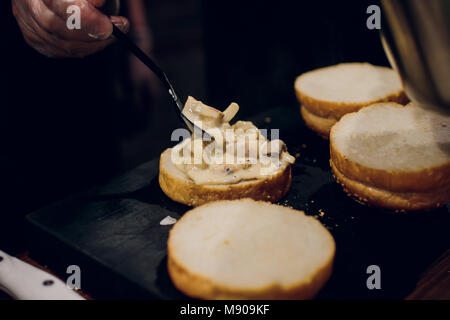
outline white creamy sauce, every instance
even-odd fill
[[[166,226],[167,225],[172,225],[176,223],[177,221],[178,220],[170,216],[168,216],[166,217],[160,221],[160,225]]]
[[[239,108],[237,104],[233,103],[223,112],[205,105],[191,97],[189,97],[183,110],[183,114],[196,125],[206,131],[214,139],[205,142],[201,137],[192,137],[183,141],[174,148],[183,162],[174,164],[178,169],[186,174],[195,184],[232,184],[250,180],[259,179],[274,174],[295,162],[295,158],[288,153],[286,146],[281,140],[268,141],[252,123],[247,121],[237,121],[233,126],[228,123],[235,116]]]

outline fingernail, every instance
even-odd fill
[[[88,33],[88,36],[95,39],[99,39],[99,36],[94,34]]]
[[[119,17],[116,17],[114,16],[110,18],[112,23],[117,26],[120,27],[118,26],[123,26],[124,24],[124,20]]]
[[[88,33],[88,36],[94,39],[99,40],[105,40],[109,38],[110,34],[103,33],[91,34],[93,33]]]
[[[125,32],[128,30],[129,25],[128,20],[124,19],[120,17],[114,17],[116,16],[112,17],[111,18],[111,22],[122,31]]]

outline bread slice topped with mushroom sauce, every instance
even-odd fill
[[[182,113],[197,126],[207,132],[210,137],[194,134],[186,138],[175,146],[164,151],[160,158],[159,184],[164,193],[173,200],[191,206],[197,206],[209,202],[221,200],[231,200],[245,198],[274,202],[280,200],[289,190],[292,178],[291,165],[295,162],[295,158],[290,155],[284,142],[278,139],[269,141],[253,123],[248,121],[238,121],[233,124],[229,124],[239,110],[239,106],[234,102],[223,112],[208,106],[189,96]]]

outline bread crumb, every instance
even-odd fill
[[[178,220],[170,216],[168,216],[166,217],[160,221],[160,225],[166,226],[164,225],[172,225],[176,223],[177,221]]]
[[[298,158],[302,155],[300,153],[296,153],[295,156],[297,158]]]
[[[301,146],[304,150],[307,146],[306,144],[302,144]]]
[[[265,123],[271,123],[271,117],[267,117],[264,119]]]

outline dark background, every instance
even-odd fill
[[[24,215],[47,204],[116,175],[158,156],[164,148],[170,145],[170,134],[179,124],[165,91],[140,99],[130,79],[128,66],[129,56],[119,46],[114,45],[100,53],[83,59],[50,59],[40,55],[25,43],[11,12],[10,0],[1,1],[3,32],[1,56],[1,72],[2,78],[0,110],[0,191],[2,202],[0,210],[0,249],[8,251],[21,250],[26,236],[22,223]],[[193,96],[221,110],[234,101],[241,105],[240,118],[244,119],[263,110],[278,106],[298,107],[293,90],[294,78],[303,72],[319,67],[347,61],[366,61],[380,65],[388,65],[381,44],[378,32],[366,29],[367,7],[379,1],[243,1],[155,0],[148,2],[148,17],[153,38],[153,56],[167,72],[182,97]]]

